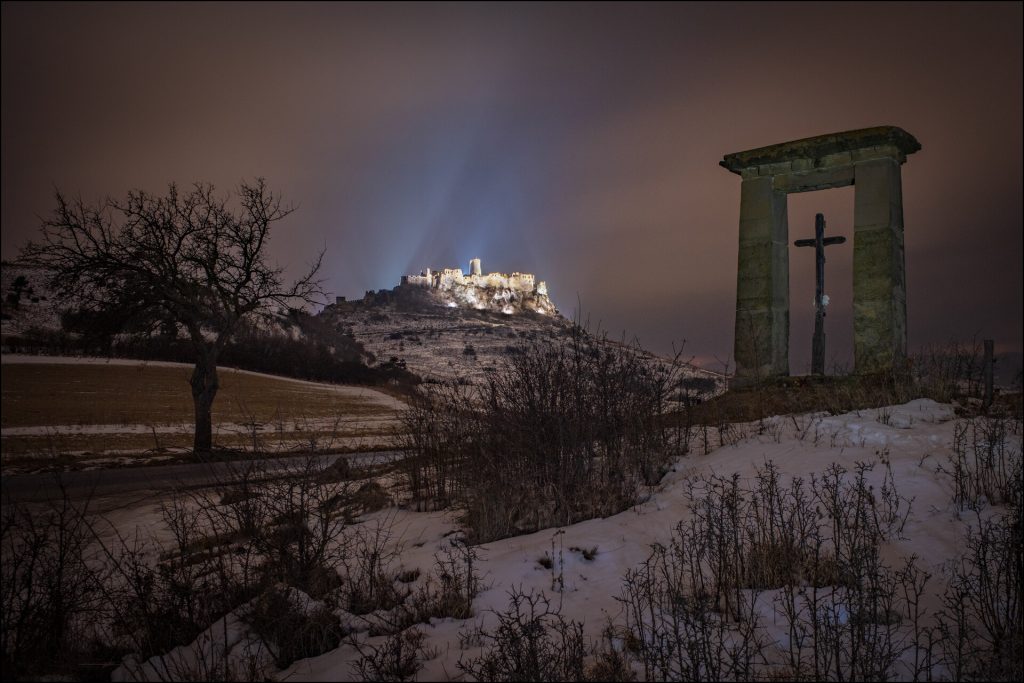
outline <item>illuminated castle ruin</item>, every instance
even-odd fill
[[[467,305],[480,310],[487,309],[499,310],[508,314],[514,313],[518,310],[531,310],[544,314],[556,313],[555,308],[547,295],[547,287],[544,281],[536,281],[533,273],[482,273],[481,259],[475,258],[470,261],[469,274],[464,274],[461,268],[447,268],[440,270],[426,269],[418,275],[406,275],[401,277],[401,286],[425,287],[435,291],[447,300],[449,306]]]

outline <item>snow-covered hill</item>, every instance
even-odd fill
[[[377,363],[392,361],[402,364],[427,382],[452,381],[475,383],[501,367],[503,360],[523,346],[537,343],[557,343],[571,336],[574,323],[556,312],[544,313],[523,307],[509,314],[493,308],[478,308],[464,302],[456,304],[447,294],[421,288],[405,286],[366,295],[364,299],[357,302],[342,302],[326,307],[319,317],[338,330],[352,337],[374,356]],[[724,390],[724,377],[683,363],[680,370],[683,377],[700,377],[707,385],[708,394]],[[667,359],[624,345],[656,363],[670,363]],[[613,340],[606,340],[610,344],[622,345]]]
[[[627,636],[623,578],[651,556],[652,548],[670,547],[680,527],[689,523],[717,477],[751,491],[770,462],[778,469],[780,487],[827,487],[828,476],[851,490],[862,462],[868,506],[884,512],[891,503],[894,516],[879,548],[881,565],[899,573],[911,557],[919,569],[930,575],[920,596],[921,625],[933,625],[950,569],[966,551],[968,532],[1004,509],[990,501],[976,501],[977,513],[956,504],[951,467],[971,421],[956,419],[952,407],[921,399],[902,405],[831,416],[816,414],[768,419],[764,424],[740,425],[727,443],[704,455],[683,457],[642,504],[613,516],[493,542],[478,548],[477,568],[485,586],[473,602],[473,616],[468,619],[442,618],[417,625],[418,680],[459,680],[460,664],[480,655],[494,642],[472,634],[495,629],[512,593],[544,594],[565,619],[580,622],[585,642],[608,646],[626,656],[634,673],[643,676],[636,641]],[[203,633],[195,643],[144,664],[133,658],[115,673],[114,680],[154,678],[170,664],[197,671],[199,655],[229,651],[238,671],[254,662],[279,680],[358,680],[357,660],[387,645],[387,636],[372,634],[373,615],[357,617],[337,608],[333,614],[355,633],[338,648],[276,671],[267,652],[272,652],[235,612]],[[387,528],[396,557],[394,570],[419,570],[419,581],[425,581],[458,528],[455,512],[414,512],[392,508],[365,516],[360,523],[371,529]],[[790,680],[794,635],[785,616],[786,591],[770,586],[741,591],[750,601],[761,648],[756,670],[761,679]],[[871,633],[896,640],[895,656],[885,673],[892,680],[911,680],[921,651],[908,645],[914,625],[905,618],[885,618]],[[845,587],[830,587],[824,578],[815,590],[828,605],[835,620],[823,623],[846,639],[860,623]],[[1021,436],[1018,421],[1003,442],[1008,462],[1020,468]],[[929,659],[928,675],[940,679],[952,675],[946,664]],[[820,518],[806,521],[832,530],[833,526],[817,501]],[[144,515],[155,529],[156,508]],[[732,623],[725,632],[735,635],[740,624]],[[906,605],[893,603],[894,613]]]

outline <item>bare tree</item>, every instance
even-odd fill
[[[268,189],[262,177],[251,184],[243,182],[237,192],[237,206],[229,205],[229,198],[217,197],[211,184],[195,183],[189,192],[182,192],[172,183],[164,197],[131,190],[125,200],[107,199],[92,207],[79,198],[72,202],[58,190],[53,217],[43,222],[41,242],[30,242],[21,253],[25,262],[47,268],[52,291],[120,329],[130,323],[152,328],[169,323],[186,329],[195,353],[195,367],[190,381],[195,409],[194,452],[207,453],[212,447],[212,405],[218,389],[217,357],[245,319],[269,312],[271,305],[315,301],[323,294],[317,276],[323,256],[322,250],[306,274],[286,286],[282,268],[267,264],[266,253],[271,226],[294,211]]]

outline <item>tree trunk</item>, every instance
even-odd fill
[[[195,421],[194,446],[193,450],[194,454],[209,453],[212,448],[212,404],[219,387],[215,355],[200,353],[190,381],[194,403]]]

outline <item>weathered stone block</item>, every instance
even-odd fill
[[[887,228],[856,230],[854,238],[854,259],[857,265],[855,276],[858,282],[867,279],[878,277],[888,277],[895,274],[896,268],[895,260],[896,236],[892,230]]]
[[[848,186],[854,183],[854,168],[852,164],[840,167],[813,169],[808,171],[796,172],[775,176],[773,180],[773,186],[776,191],[790,193],[810,191]]]
[[[827,155],[818,166],[824,167],[841,166],[852,164],[853,162],[853,157],[851,151],[844,151],[838,153]]]
[[[741,225],[746,222],[763,219],[771,219],[774,200],[772,182],[770,178],[757,177],[745,180],[741,183],[740,204],[740,217]]]
[[[745,221],[741,221],[740,226],[740,246],[768,243],[772,241],[772,222],[770,218]]]
[[[741,245],[739,255],[739,265],[743,274],[740,280],[758,280],[771,278],[774,264],[774,256],[771,242],[759,242]]]
[[[884,300],[854,302],[854,330],[855,364],[858,372],[867,373],[888,371],[905,356],[905,333],[905,315],[900,316],[895,301]]]
[[[788,335],[789,315],[788,310],[757,309],[751,310],[742,309],[737,311],[735,334],[736,339],[735,356],[737,360],[737,375],[741,384],[780,375],[788,374]]]
[[[881,158],[857,163],[854,168],[856,190],[855,195],[855,225],[862,229],[871,228],[893,227],[902,223],[902,201],[899,178],[899,164],[891,158]]]

